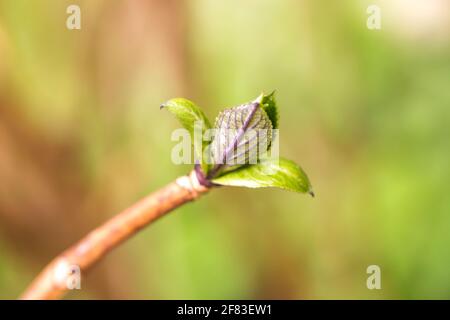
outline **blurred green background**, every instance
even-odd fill
[[[346,1],[246,0],[59,1],[0,0],[0,298],[16,298],[47,262],[93,228],[143,196],[189,171],[191,166],[177,166],[171,163],[171,132],[179,125],[171,115],[158,109],[161,102],[179,96],[194,100],[212,120],[220,109],[248,101],[263,91],[276,89],[280,113],[280,153],[302,165],[312,181],[316,198],[273,189],[259,190],[220,188],[197,202],[182,207],[140,233],[111,254],[82,279],[82,290],[72,291],[66,298],[208,299],[253,298],[297,299],[450,298],[450,202],[448,192],[450,177],[450,3],[445,0]],[[66,7],[77,3],[81,9],[81,30],[66,29]],[[382,15],[382,30],[368,30],[366,8],[371,4],[379,5]],[[381,266],[382,290],[367,290],[367,267],[373,264]]]

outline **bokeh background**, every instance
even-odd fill
[[[281,154],[301,164],[313,182],[316,198],[273,189],[259,190],[224,188],[181,208],[140,233],[111,254],[82,279],[82,290],[70,292],[67,298],[206,299],[251,298],[299,299],[450,298],[450,142],[450,2],[443,0],[346,1],[252,0],[65,1],[0,0],[0,298],[16,298],[46,263],[93,228],[143,196],[190,170],[189,166],[175,166],[171,161],[171,131],[180,126],[169,113],[158,110],[161,103],[179,95],[197,102],[212,120],[220,109],[248,101],[263,91],[276,90],[281,117],[280,132]],[[81,30],[66,29],[66,7],[77,3],[81,9]],[[371,4],[379,5],[382,15],[382,30],[368,30],[366,8]],[[381,268],[382,290],[368,290],[366,268],[373,263]]]

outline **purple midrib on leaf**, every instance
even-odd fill
[[[239,142],[242,138],[247,130],[252,119],[259,106],[259,103],[255,102],[251,104],[249,113],[245,119],[243,125],[239,128],[237,133],[233,140],[233,142],[228,146],[224,152],[221,163],[215,165],[208,175],[208,180],[214,177],[225,164],[226,160],[237,146]]]

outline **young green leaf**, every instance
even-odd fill
[[[277,106],[275,99],[275,91],[267,95],[264,94],[264,93],[259,96],[256,100],[257,103],[258,101],[261,105],[262,109],[266,112],[272,123],[273,129],[277,129],[278,127],[279,118]]]
[[[200,108],[192,102],[186,99],[182,98],[176,98],[172,99],[161,105],[160,109],[164,108],[173,114],[180,122],[183,127],[189,132],[191,137],[191,141],[194,146],[194,151],[197,159],[201,158],[203,161],[202,153],[203,151],[209,143],[208,141],[202,141],[206,131],[211,128],[211,124],[206,116]],[[199,139],[202,139],[200,143],[195,144],[194,141],[195,137],[194,132],[197,128],[201,129],[198,133]],[[202,125],[196,128],[196,123]]]
[[[246,166],[224,174],[212,180],[213,183],[226,186],[236,186],[252,188],[272,187],[276,187],[287,190],[304,193],[306,192],[314,196],[311,185],[307,176],[303,170],[296,164],[292,161],[284,159],[264,159],[260,163]]]

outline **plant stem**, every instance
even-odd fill
[[[189,175],[180,177],[174,182],[140,200],[91,232],[79,242],[62,253],[51,262],[47,266],[35,279],[22,295],[20,299],[57,299],[63,296],[68,289],[68,282],[71,278],[71,271],[75,265],[83,273],[104,257],[110,251],[136,233],[141,229],[172,210],[188,202],[196,199],[210,189],[199,183],[196,173],[192,171]]]

